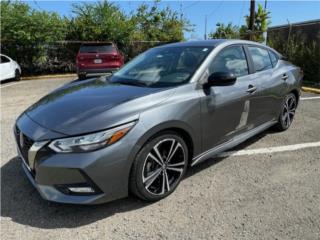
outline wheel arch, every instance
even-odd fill
[[[130,165],[128,175],[128,187],[130,184],[130,179],[131,177],[133,164],[137,155],[145,144],[156,136],[166,131],[174,131],[182,137],[186,143],[189,151],[188,154],[188,164],[190,164],[193,156],[199,153],[201,149],[201,143],[199,134],[196,134],[188,124],[180,121],[168,121],[157,125],[151,128],[140,137],[136,144],[134,149],[130,152]]]
[[[295,95],[297,102],[298,103],[299,102],[300,94],[298,89],[293,89],[289,92],[292,93]]]
[[[198,151],[200,151],[201,143],[200,145],[199,138],[200,136],[193,131],[192,127],[188,126],[189,125],[185,123],[180,121],[167,121],[169,122],[164,122],[155,126],[150,129],[145,133],[143,135],[138,141],[136,145],[139,148],[135,150],[135,152],[133,158],[134,159],[136,155],[146,143],[155,137],[163,132],[167,131],[171,131],[175,132],[182,137],[185,142],[186,142],[189,152],[189,158],[192,159],[192,156]]]

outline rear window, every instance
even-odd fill
[[[113,45],[109,44],[105,45],[82,45],[80,48],[80,52],[83,53],[100,53],[102,52],[107,53],[114,52],[115,48]]]

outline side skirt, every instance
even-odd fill
[[[257,134],[262,132],[269,128],[277,122],[278,121],[275,120],[268,122],[261,125],[249,131],[236,136],[232,139],[205,152],[193,158],[191,165],[192,166],[193,166],[211,157],[215,156],[220,153],[236,146]]]

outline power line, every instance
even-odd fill
[[[219,9],[222,5],[223,4],[223,0],[222,0],[218,3],[220,4],[210,13],[206,15],[209,17],[212,16],[218,9],[219,11]]]
[[[223,2],[223,1],[224,0],[220,1],[218,6],[210,13],[205,15],[205,29],[204,38],[206,41],[207,37],[207,24],[208,18],[214,14],[221,6]]]
[[[44,9],[40,7],[36,0],[33,1],[36,6],[37,6],[39,10],[44,11],[46,11]]]
[[[201,2],[199,1],[194,1],[194,2],[184,7],[183,10],[185,10]]]

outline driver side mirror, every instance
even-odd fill
[[[214,72],[216,73],[212,73],[208,78],[207,84],[206,82],[205,86],[207,87],[216,86],[228,86],[233,85],[236,81],[236,77],[233,73],[227,72]]]

